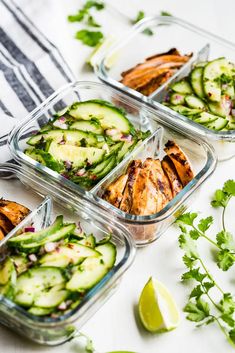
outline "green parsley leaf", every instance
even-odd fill
[[[202,232],[206,232],[212,224],[213,222],[213,217],[211,216],[208,217],[200,220],[200,221],[198,225],[199,230]]]
[[[208,303],[199,298],[195,303],[191,301],[188,302],[184,309],[184,312],[188,313],[187,318],[187,319],[191,321],[198,322],[202,321],[210,315],[210,308]]]
[[[227,193],[228,195],[235,196],[235,181],[233,180],[229,180],[227,181],[226,181],[223,188],[223,192]]]
[[[161,11],[160,14],[162,16],[172,16],[172,14],[166,11]]]
[[[182,275],[182,280],[186,280],[193,279],[201,283],[204,279],[205,277],[206,279],[207,275],[200,272],[200,268],[195,268],[197,269],[191,269],[191,270],[187,272]]]
[[[91,31],[83,29],[77,32],[75,38],[83,42],[83,44],[93,47],[100,43],[103,38],[103,34],[99,31]]]
[[[235,251],[235,243],[232,234],[226,231],[223,230],[216,235],[217,244],[223,249],[225,249]]]
[[[225,249],[219,252],[217,259],[217,263],[219,267],[220,268],[224,271],[226,271],[234,264],[235,260],[234,256],[231,254],[229,250]]]
[[[227,206],[229,200],[229,196],[222,190],[218,189],[215,193],[212,202],[211,200],[211,205],[216,208],[217,207],[223,207],[223,208]]]
[[[180,235],[179,240],[179,245],[181,249],[185,251],[185,254],[190,258],[192,258],[196,259],[199,257],[196,244],[191,238],[188,234],[184,234],[184,233]]]
[[[192,226],[194,222],[195,218],[196,219],[198,215],[197,213],[185,213],[181,215],[177,218],[176,222],[181,222],[187,225],[188,225]]]

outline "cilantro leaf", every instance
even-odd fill
[[[139,11],[138,12],[135,19],[133,20],[132,21],[133,24],[135,24],[140,21],[145,17],[145,15],[144,11],[141,10]]]
[[[182,280],[186,280],[193,279],[201,283],[207,275],[200,272],[200,268],[195,268],[197,269],[191,269],[191,270],[187,272],[182,275]]]
[[[213,222],[213,217],[211,216],[208,217],[200,220],[200,221],[198,225],[199,230],[202,232],[206,232],[212,224]]]
[[[224,271],[226,271],[234,264],[235,260],[234,256],[231,254],[229,250],[225,249],[219,252],[217,259],[217,263],[219,267],[220,268]]]
[[[210,308],[208,303],[199,298],[195,303],[191,301],[188,302],[184,309],[184,312],[188,313],[187,318],[187,319],[191,321],[198,322],[202,321],[210,315]]]
[[[232,234],[228,232],[223,230],[224,231],[219,232],[216,236],[217,244],[223,249],[231,250],[235,251],[235,245],[234,240]]]
[[[160,14],[162,16],[172,16],[172,14],[166,11],[161,11]]]
[[[181,249],[185,251],[185,253],[188,257],[196,259],[199,257],[196,244],[191,238],[188,234],[184,234],[184,233],[180,235],[179,240],[179,245]]]
[[[80,10],[79,10],[77,14],[71,15],[68,16],[68,21],[71,22],[81,22],[87,14],[87,10],[83,9],[82,9]]]
[[[194,229],[189,232],[190,236],[193,240],[197,240],[200,236],[200,233],[195,229]]]
[[[185,213],[181,215],[177,218],[176,222],[181,222],[187,225],[188,225],[192,226],[194,222],[195,218],[196,219],[198,215],[197,213]]]
[[[231,327],[234,328],[235,324],[235,320],[232,318],[231,314],[225,313],[221,315],[220,318]]]
[[[190,268],[190,269],[194,266],[195,262],[195,259],[190,257],[189,257],[185,254],[183,257],[183,261],[186,267]]]
[[[235,196],[235,181],[233,180],[229,180],[227,181],[226,181],[223,188],[223,192],[227,193],[228,195]]]
[[[210,289],[214,287],[214,283],[212,282],[203,282],[203,286],[208,293]]]
[[[150,36],[154,35],[154,32],[149,28],[147,28],[143,30],[143,32],[145,35],[149,35]]]
[[[215,193],[212,202],[211,200],[211,205],[216,208],[219,207],[223,207],[223,208],[227,206],[229,200],[229,196],[222,190],[218,189]]]
[[[77,32],[75,38],[83,42],[83,44],[93,47],[100,43],[103,38],[103,36],[102,32],[98,31],[91,31],[83,29]]]
[[[235,343],[235,328],[229,331],[229,336],[233,343]]]
[[[88,26],[95,27],[101,27],[100,24],[97,23],[93,17],[94,16],[89,15],[87,21]]]
[[[230,313],[230,314],[234,312],[235,310],[235,303],[231,294],[232,293],[224,293],[222,300],[220,302],[221,310],[225,312],[226,313]]]
[[[193,297],[200,298],[201,295],[204,294],[204,290],[203,292],[202,288],[200,284],[198,285],[194,288],[190,294],[189,298],[195,298]]]

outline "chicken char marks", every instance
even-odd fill
[[[148,58],[142,63],[138,64],[133,68],[129,69],[121,74],[122,78],[121,82],[125,85],[140,92],[145,95],[149,95],[159,87],[167,80],[178,70],[190,59],[191,55],[181,56],[177,49],[173,48],[168,51],[168,52],[155,55]]]
[[[148,158],[143,162],[140,160],[133,160],[129,165],[125,174],[122,175],[110,184],[106,189],[102,197],[111,204],[125,212],[135,215],[149,215],[154,214],[162,210],[172,198],[176,196],[182,189],[193,177],[193,173],[189,163],[182,150],[172,141],[168,141],[165,148],[166,155],[161,162],[159,159]]]

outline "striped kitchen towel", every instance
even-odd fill
[[[32,22],[16,4],[11,0],[0,0],[0,15],[1,19],[0,24],[0,163],[10,159],[9,151],[6,145],[9,133],[19,120],[23,118],[49,96],[57,89],[67,83],[74,81],[75,77],[64,60],[58,49],[38,30]]]

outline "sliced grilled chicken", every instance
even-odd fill
[[[127,212],[129,213],[132,206],[133,198],[133,194],[132,196],[133,190],[133,188],[136,181],[136,179],[142,167],[142,162],[139,160],[133,160],[130,164],[127,170],[128,177],[123,195],[123,197],[119,207],[122,211]]]
[[[15,202],[2,199],[0,199],[0,213],[4,215],[15,227],[17,225],[29,214],[30,210],[24,206]]]
[[[161,164],[162,164],[162,168],[164,171],[169,180],[171,187],[172,192],[172,196],[174,197],[181,191],[183,187],[181,183],[177,174],[177,172],[174,165],[169,156],[165,156],[162,161]]]
[[[128,174],[123,174],[125,175],[122,175],[108,186],[103,196],[104,199],[116,207],[119,207],[121,200],[122,202],[123,194],[127,182],[128,176]]]
[[[143,166],[139,172],[137,176],[134,184],[132,188],[132,206],[129,213],[136,215],[148,215],[153,214],[157,212],[158,198],[158,191],[155,184],[155,180],[151,176],[153,164],[154,161],[151,158],[147,163],[145,162]]]
[[[177,70],[168,70],[168,71],[160,75],[149,80],[150,81],[146,84],[142,86],[137,88],[136,90],[141,93],[147,96],[148,96],[155,91],[167,81],[176,71]]]
[[[4,237],[5,235],[2,229],[0,227],[0,242]]]
[[[175,48],[171,48],[169,51],[162,53],[156,54],[147,58],[146,57],[146,61],[150,60],[157,57],[165,55],[175,55],[180,56],[180,52]]]
[[[159,159],[155,160],[154,161],[155,169],[157,181],[158,189],[164,196],[165,199],[163,208],[167,202],[168,203],[172,198],[172,194],[171,187],[169,181],[164,172],[162,168],[161,163]]]
[[[177,173],[183,186],[187,185],[193,178],[194,176],[192,169],[187,158],[183,152],[180,148],[176,143],[172,141],[168,141],[165,146],[164,150],[170,158],[174,165],[177,171]]]
[[[7,235],[14,227],[14,226],[9,220],[7,217],[0,213],[0,227],[4,233],[4,235]]]

